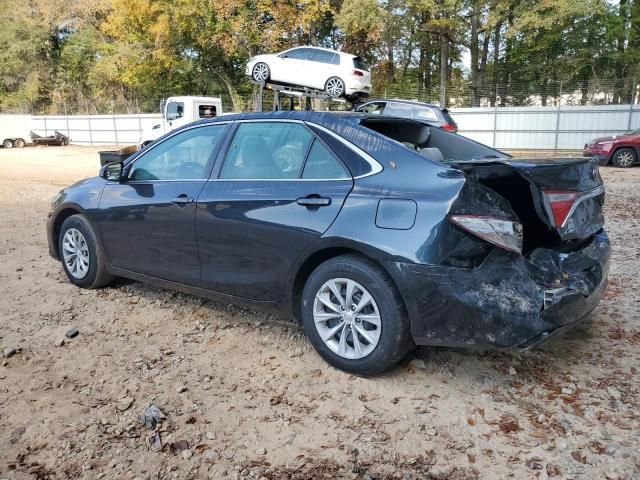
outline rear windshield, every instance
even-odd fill
[[[363,59],[360,57],[354,57],[353,60],[353,64],[356,69],[358,69],[368,71],[368,67],[365,63]]]

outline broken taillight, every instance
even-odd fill
[[[555,227],[562,227],[564,224],[578,196],[578,192],[561,190],[544,190],[543,193],[547,201],[552,214]]]
[[[522,225],[516,222],[495,217],[472,215],[453,215],[449,218],[454,224],[488,242],[512,252],[521,253],[523,242],[523,232]]]

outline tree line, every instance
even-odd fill
[[[0,111],[38,113],[155,111],[161,97],[176,94],[210,95],[222,94],[231,109],[242,109],[253,88],[244,77],[244,65],[251,56],[309,44],[339,49],[362,56],[372,67],[374,92],[422,92],[425,99],[446,104],[499,105],[537,101],[545,106],[560,90],[577,92],[579,103],[598,102],[627,103],[635,94],[640,62],[640,0],[409,0],[0,0],[3,15],[0,19]],[[601,95],[606,84],[606,99]]]

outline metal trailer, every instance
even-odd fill
[[[33,145],[63,146],[69,145],[69,137],[56,130],[53,136],[42,136],[37,134],[32,131],[30,133]]]
[[[274,97],[272,111],[278,111],[282,109],[282,100],[289,98],[289,110],[295,110],[295,98],[299,99],[299,110],[312,111],[311,99],[319,99],[329,101],[334,101],[344,103],[348,103],[352,110],[357,104],[357,102],[347,100],[343,98],[336,98],[329,95],[323,90],[314,89],[306,87],[273,83],[271,82],[259,82],[250,78],[250,82],[258,86],[258,90],[256,98],[254,112],[260,112],[264,111],[264,89],[273,91]]]

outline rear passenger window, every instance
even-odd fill
[[[424,120],[434,122],[438,122],[438,118],[435,112],[431,109],[427,107],[415,106],[413,108],[413,113],[414,119],[419,120]]]
[[[350,175],[335,157],[328,150],[321,142],[315,140],[309,153],[304,169],[302,179],[345,179],[350,178]]]
[[[227,153],[219,179],[298,179],[306,155],[313,138],[312,134],[301,124],[282,122],[257,122],[253,123],[241,123],[237,130]]]
[[[392,102],[388,102],[384,110],[384,115],[389,116],[394,116],[408,119],[412,118],[412,105],[408,104],[398,103]]]

